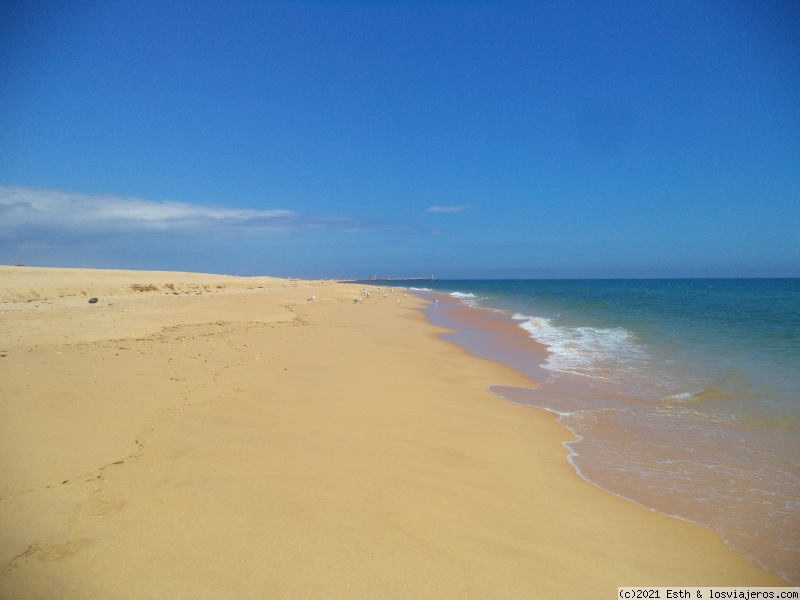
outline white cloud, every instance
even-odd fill
[[[426,209],[426,212],[437,213],[450,213],[463,212],[471,209],[471,207],[467,205],[452,205],[448,206],[431,206]]]
[[[129,197],[98,195],[23,187],[0,186],[0,236],[17,238],[32,237],[45,232],[88,235],[114,233],[177,232],[204,232],[246,231],[253,233],[281,233],[295,230],[331,226],[326,220],[301,217],[289,210],[257,210],[168,201],[158,202]]]

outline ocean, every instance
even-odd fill
[[[567,443],[571,463],[581,476],[604,489],[654,510],[714,528],[732,550],[797,585],[800,581],[800,279],[673,279],[669,280],[478,280],[425,282],[411,291],[429,299],[445,294],[469,306],[511,320],[548,349],[540,364],[520,365],[520,358],[531,363],[533,353],[509,361],[508,349],[485,347],[501,343],[469,335],[451,338],[474,354],[507,362],[538,382],[538,389],[490,385],[491,391],[510,401],[552,411],[578,439]],[[432,322],[454,328],[444,315],[443,304],[432,303],[424,312]]]

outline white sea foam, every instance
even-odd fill
[[[665,398],[662,400],[685,400],[698,395],[702,393],[702,391],[697,391],[695,392],[685,392],[672,395]]]
[[[688,405],[700,400],[705,396],[711,397],[720,394],[715,394],[715,390],[702,390],[698,391],[691,391],[674,394],[663,398],[659,401],[661,407],[674,409],[683,408],[688,410]],[[707,414],[705,418],[709,418]]]
[[[450,296],[459,300],[466,305],[473,307],[478,305],[480,298],[472,293],[465,293],[456,291],[449,294]]]
[[[644,348],[636,343],[633,334],[622,328],[572,327],[554,325],[551,319],[515,314],[513,318],[521,322],[520,326],[527,331],[535,339],[548,347],[550,354],[543,367],[551,370],[571,373],[613,381],[607,375],[617,371],[628,371],[635,368],[642,363],[646,356]]]

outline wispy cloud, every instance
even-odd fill
[[[292,211],[280,209],[260,210],[169,201],[159,202],[130,197],[107,195],[94,195],[72,192],[12,186],[0,186],[0,236],[19,239],[35,237],[47,232],[74,235],[133,234],[166,232],[181,233],[213,233],[236,232],[273,234],[312,229],[326,229],[347,230],[355,227],[352,219],[344,218],[303,217]]]
[[[431,206],[426,209],[426,212],[435,213],[452,213],[463,212],[471,209],[470,205],[450,205],[448,206]]]

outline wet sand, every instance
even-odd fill
[[[440,337],[465,349],[474,356],[502,363],[511,367],[529,379],[531,386],[536,387],[551,376],[549,372],[539,366],[546,361],[547,347],[537,342],[505,314],[497,313],[487,309],[469,307],[459,300],[443,294],[417,291],[416,295],[429,301],[428,307],[423,312],[431,323],[449,330]]]
[[[553,598],[612,597],[620,585],[779,585],[783,583],[728,551],[714,532],[645,509],[596,488],[574,474],[562,443],[571,436],[550,414],[505,402],[487,390],[488,385],[528,386],[531,382],[514,369],[472,356],[439,337],[444,330],[428,323],[418,309],[423,301],[397,292],[353,304],[360,285],[190,274],[0,267],[0,461],[0,548],[0,598]]]

